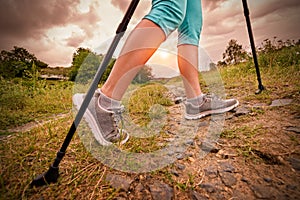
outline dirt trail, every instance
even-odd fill
[[[63,113],[54,115],[48,117],[47,120],[36,120],[32,122],[27,123],[23,125],[12,128],[10,128],[6,130],[0,130],[2,132],[16,133],[23,132],[27,132],[37,127],[42,126],[52,121],[62,119],[70,115],[70,113]]]
[[[300,113],[293,107],[298,103],[291,99],[278,99],[269,104],[260,104],[242,103],[234,112],[226,113],[224,129],[219,139],[215,143],[203,140],[202,134],[209,126],[209,118],[201,120],[201,124],[199,132],[194,141],[187,141],[188,148],[185,152],[178,154],[177,161],[171,166],[167,168],[168,179],[163,174],[151,175],[141,175],[137,177],[133,175],[127,175],[117,172],[110,172],[107,180],[111,186],[126,192],[117,194],[118,198],[141,199],[196,199],[194,200],[210,199],[300,199],[300,148],[299,144],[300,138],[299,132]],[[207,156],[199,157],[199,152],[206,152]],[[171,112],[178,113],[176,105]]]

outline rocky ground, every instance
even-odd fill
[[[105,179],[109,185],[119,191],[115,199],[153,199],[158,200],[167,199],[193,199],[197,200],[214,199],[300,199],[300,150],[299,146],[300,130],[300,113],[293,108],[297,100],[289,99],[275,99],[269,104],[244,102],[232,112],[225,115],[224,127],[219,139],[214,142],[207,140],[203,140],[203,133],[207,131],[212,121],[209,117],[200,121],[196,139],[186,141],[187,151],[177,153],[177,161],[169,167],[158,172],[137,175],[111,171],[107,174]],[[176,105],[171,108],[171,113],[177,113]],[[173,123],[180,123],[174,117]],[[203,154],[204,156],[199,156],[199,152]]]
[[[233,111],[225,114],[206,117],[191,124],[181,119],[182,99],[174,98],[175,104],[168,107],[168,122],[164,130],[168,135],[160,139],[156,144],[173,141],[178,136],[179,130],[183,125],[197,127],[195,133],[191,132],[192,137],[182,137],[182,147],[171,149],[168,155],[175,156],[175,160],[172,164],[152,172],[138,173],[121,172],[103,164],[91,156],[78,137],[74,138],[61,165],[58,183],[39,188],[28,188],[33,177],[42,172],[52,160],[65,135],[60,133],[66,133],[72,117],[61,119],[47,123],[40,122],[15,129],[14,132],[22,132],[0,138],[3,161],[2,165],[0,181],[3,194],[6,199],[116,199],[120,200],[131,199],[152,199],[157,200],[186,199],[201,200],[210,199],[214,200],[225,199],[283,199],[300,199],[300,115],[298,94],[268,96],[262,100],[264,94],[252,97],[237,97],[241,104]],[[128,144],[134,146],[135,140],[131,139]],[[148,143],[142,146],[147,147]],[[174,96],[182,96],[178,94]]]

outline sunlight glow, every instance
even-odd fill
[[[169,57],[169,53],[165,51],[160,51],[161,52],[158,52],[160,57],[162,58],[160,59],[167,59]]]

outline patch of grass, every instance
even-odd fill
[[[279,98],[287,97],[291,97],[291,94],[299,96],[300,85],[299,81],[300,71],[300,67],[299,63],[290,66],[286,66],[278,65],[271,67],[260,65],[260,70],[263,84],[266,89],[261,94],[255,95],[254,93],[257,89],[257,79],[254,65],[253,65],[251,61],[243,63],[236,65],[220,68],[220,73],[226,90],[230,92],[230,96],[237,97],[243,102],[247,102],[251,101],[270,104],[272,100]]]
[[[224,138],[232,140],[232,139],[236,139],[238,141],[236,141],[239,145],[236,146],[236,150],[237,150],[239,154],[246,158],[250,158],[254,155],[252,151],[260,144],[255,140],[255,136],[256,136],[263,133],[264,131],[263,127],[259,125],[254,127],[250,127],[246,125],[244,126],[236,127],[236,128],[228,130],[224,130],[221,134],[221,138]]]
[[[56,155],[56,151],[59,149],[72,121],[72,117],[68,116],[42,125],[27,132],[12,134],[8,137],[4,136],[0,138],[0,189],[1,199],[114,199],[121,196],[126,198],[128,193],[113,189],[105,180],[106,171],[113,171],[91,156],[82,143],[78,136],[74,137],[60,166],[61,175],[57,183],[41,188],[28,188],[29,184],[34,177],[48,169]],[[68,112],[71,107],[71,89],[72,83],[66,82],[51,82],[39,81],[34,83],[29,80],[5,80],[1,79],[0,108],[1,129],[5,129],[31,121],[37,118],[43,118],[56,113]],[[292,105],[279,108],[298,117],[300,112],[299,101],[300,92],[299,75],[299,63],[287,66],[280,66],[278,61],[276,65],[261,66],[262,80],[268,90],[258,95],[253,94],[257,87],[255,69],[251,63],[245,63],[220,69],[220,73],[225,87],[230,97],[237,97],[241,103],[268,103],[277,98],[291,98],[295,100]],[[248,120],[259,120],[260,116],[265,114],[265,110],[254,108],[249,115],[228,120],[231,128],[227,128],[221,133],[221,137],[228,140],[228,144],[242,156],[235,159],[252,159],[260,161],[263,159],[265,163],[278,163],[268,152],[260,152],[256,149],[261,145],[256,139],[261,138],[256,136],[264,136],[265,130],[261,125],[251,126]],[[168,109],[162,111],[161,107],[167,107],[173,104],[165,95],[167,90],[161,84],[149,84],[133,90],[126,106],[129,110],[130,116],[138,126],[148,128],[152,121],[168,115]],[[186,193],[197,186],[202,180],[197,170],[188,171],[191,164],[187,159],[180,160],[187,168],[181,171],[179,178],[171,173],[172,166],[150,173],[145,173],[145,181],[160,180],[165,182],[175,189],[175,194],[181,194]],[[161,127],[161,131],[156,135],[146,138],[131,138],[127,144],[121,146],[121,150],[139,153],[148,153],[163,148],[170,134],[166,133],[167,128]],[[201,82],[204,86],[204,91],[209,91],[209,87],[204,85],[209,82],[203,79],[211,74],[203,73]],[[211,164],[215,164],[221,159],[211,154]],[[213,71],[211,80],[216,79],[218,73]],[[296,136],[287,139],[298,143]],[[139,176],[124,173],[125,176]],[[10,134],[3,130],[2,135]],[[273,112],[273,109],[268,109],[267,112]],[[130,190],[131,195],[136,191]],[[197,164],[202,165],[201,160]],[[172,84],[173,79],[168,83]]]
[[[0,89],[0,130],[4,130],[27,123],[32,121],[50,116],[54,114],[67,113],[71,108],[71,91],[72,83],[68,82],[51,82],[40,80],[32,85],[33,84],[30,80],[20,79],[8,80],[0,79],[1,88]]]
[[[12,134],[11,132],[5,131],[0,131],[0,136],[4,136]]]
[[[295,145],[299,145],[299,141],[298,137],[294,135],[290,135],[289,137],[291,138],[289,139],[295,143]]]
[[[163,133],[162,132],[159,136],[159,137],[156,135],[146,138],[136,138],[132,137],[122,148],[124,150],[135,153],[147,153],[159,150],[165,146],[163,139],[165,137],[167,137],[167,135]]]
[[[165,139],[170,137],[165,131],[164,123],[168,118],[169,111],[168,111],[167,107],[174,104],[168,96],[168,89],[162,85],[157,83],[150,83],[135,88],[131,94],[127,99],[123,100],[126,108],[128,108],[128,113],[130,120],[137,128],[133,128],[135,132],[139,132],[144,136],[140,137],[132,137],[122,148],[130,152],[139,153],[143,153],[152,152],[158,150],[162,148],[166,145]]]
[[[29,188],[30,182],[39,174],[45,172],[53,161],[60,146],[67,132],[72,119],[71,116],[62,119],[50,122],[41,127],[35,128],[26,133],[16,133],[12,136],[0,142],[0,187],[1,199],[91,199],[106,199],[112,195],[112,189],[105,183],[103,178],[107,168],[90,155],[86,150],[77,136],[75,135],[61,164],[60,171],[61,176],[56,184],[52,184],[46,187],[34,188]]]
[[[130,98],[128,102],[128,110],[132,120],[137,124],[141,126],[144,126],[148,124],[151,120],[151,118],[160,118],[164,113],[163,109],[162,111],[158,106],[156,109],[155,105],[169,106],[173,104],[171,100],[167,98],[166,94],[169,90],[163,86],[159,84],[148,84],[139,88],[138,90],[134,91]],[[151,107],[153,110],[153,112],[151,112]]]
[[[258,126],[251,127],[247,126],[243,126],[239,127],[232,131],[237,135],[238,142],[237,140],[237,143],[240,144],[236,146],[236,149],[238,153],[246,159],[250,159],[256,161],[258,157],[257,156],[255,153],[255,149],[260,145],[255,138],[256,136],[264,133],[264,130],[262,126],[260,125],[256,125]]]
[[[237,130],[225,130],[221,132],[220,137],[220,138],[233,139],[238,139],[239,137],[236,131]]]

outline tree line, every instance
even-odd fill
[[[237,40],[233,39],[231,39],[228,44],[223,55],[223,60],[222,60],[218,62],[218,66],[222,66],[235,65],[240,63],[243,62],[250,61],[248,60],[253,58],[251,53],[246,51],[241,44],[239,44]],[[261,59],[261,63],[264,67],[267,63],[263,61],[265,57],[273,57],[275,53],[285,49],[297,46],[299,47],[300,43],[300,40],[296,41],[292,40],[287,40],[285,41],[277,39],[277,37],[275,37],[271,40],[272,39],[265,39],[257,49],[257,52]]]
[[[0,77],[8,79],[19,77],[26,77],[38,71],[51,71],[48,64],[40,60],[33,54],[24,48],[15,46],[10,51],[2,50],[0,53]],[[64,69],[64,75],[67,75],[70,81],[77,81],[81,83],[87,83],[92,79],[105,55],[93,53],[90,49],[80,47],[73,53],[71,67],[68,68],[67,73]],[[257,50],[260,60],[260,64],[264,66],[269,65],[275,62],[278,56],[277,52],[278,52],[287,48],[296,47],[300,47],[300,39],[296,42],[293,40],[282,41],[274,37],[273,40],[265,39]],[[223,54],[223,59],[216,64],[222,67],[222,66],[235,65],[244,62],[249,61],[252,57],[251,53],[247,52],[237,40],[231,39],[226,47],[225,51]],[[135,78],[133,82],[140,83],[147,81],[153,77],[151,69],[149,66],[144,66],[138,75]],[[103,82],[107,79],[116,60],[113,57],[102,77],[101,82]],[[288,65],[293,64],[299,55],[299,53],[293,57],[281,58],[281,62],[284,62]],[[58,73],[63,72],[60,68]]]
[[[25,48],[14,46],[12,50],[10,51],[2,50],[0,54],[0,73],[3,78],[8,78],[23,77],[30,72],[36,66],[39,70],[48,67],[48,64],[44,62],[39,60],[35,55],[31,53],[27,50]]]

